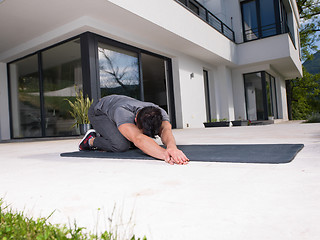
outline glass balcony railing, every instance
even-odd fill
[[[295,45],[295,41],[292,32],[288,26],[286,22],[280,22],[280,24],[276,23],[271,24],[259,27],[251,28],[247,25],[245,25],[244,36],[244,40],[245,42],[253,40],[255,40],[272,36],[288,33],[294,45]]]
[[[225,24],[222,21],[209,11],[202,5],[198,2],[194,0],[174,0],[179,3],[185,7],[190,11],[206,22],[212,27],[229,39],[234,42],[235,38],[234,31]]]

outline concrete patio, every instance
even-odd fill
[[[161,161],[64,158],[60,157],[59,153],[77,150],[78,139],[70,139],[43,141],[20,141],[0,144],[0,197],[14,209],[24,211],[27,215],[37,217],[46,217],[55,211],[49,219],[52,223],[72,223],[76,220],[78,226],[85,227],[90,231],[110,229],[135,233],[139,237],[146,235],[149,240],[193,240],[198,239],[239,240],[316,240],[320,239],[320,124],[302,124],[298,122],[286,122],[272,125],[222,128],[173,130],[178,144],[193,144],[207,143],[211,144],[252,143],[302,143],[306,145],[289,164],[255,164],[192,162],[185,166],[169,165]]]

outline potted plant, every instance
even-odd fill
[[[72,109],[72,110],[68,112],[72,115],[71,116],[75,119],[75,122],[72,127],[78,126],[80,130],[80,134],[83,135],[91,128],[90,122],[88,116],[88,112],[89,108],[93,102],[93,100],[90,100],[88,96],[84,97],[83,93],[80,89],[78,94],[77,90],[76,93],[76,97],[74,102],[68,99],[66,99]]]
[[[247,120],[242,120],[240,116],[238,120],[236,120],[232,121],[232,126],[248,126],[249,125],[249,121]]]
[[[230,121],[227,120],[229,119],[224,118],[222,119],[213,119],[209,122],[204,122],[204,125],[206,128],[211,127],[229,127],[230,125]]]

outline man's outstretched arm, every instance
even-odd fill
[[[135,146],[142,150],[145,153],[149,155],[158,159],[164,160],[169,163],[170,159],[169,155],[164,148],[160,147],[153,139],[143,134],[142,132],[136,125],[128,123],[127,123],[120,125],[118,128],[122,135],[128,139],[129,141],[133,142]]]
[[[182,151],[177,148],[174,136],[173,137],[172,128],[170,122],[166,121],[163,121],[161,126],[160,133],[161,134],[159,134],[163,143],[166,147],[166,149],[170,157],[170,161],[174,162],[172,163],[183,164],[187,164],[189,160]]]
[[[179,164],[185,164],[181,161],[175,161],[172,157],[168,149],[165,149],[160,146],[151,138],[143,134],[142,132],[136,125],[128,123],[127,123],[120,125],[118,128],[122,135],[128,139],[129,141],[133,142],[135,146],[142,150],[145,153],[153,157],[166,161],[167,163],[174,164],[174,163]]]

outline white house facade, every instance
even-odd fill
[[[302,76],[299,39],[299,16],[295,0],[174,0],[67,0],[46,1],[40,0],[1,0],[0,8],[0,140],[44,137],[69,136],[79,134],[72,126],[73,120],[69,114],[69,107],[66,99],[74,99],[76,90],[82,89],[85,94],[95,99],[111,94],[124,94],[141,100],[154,102],[168,111],[173,126],[177,128],[196,128],[203,127],[203,123],[211,119],[247,119],[253,121],[263,121],[271,118],[288,120],[285,80]]]

